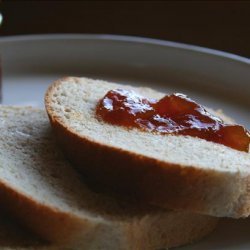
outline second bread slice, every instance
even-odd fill
[[[17,219],[42,238],[60,245],[70,245],[75,249],[94,250],[98,249],[107,250],[136,250],[140,249],[147,250],[161,249],[165,247],[177,246],[197,240],[208,233],[215,227],[217,220],[208,216],[203,216],[186,212],[179,212],[167,211],[148,206],[140,207],[135,204],[116,200],[93,192],[83,184],[79,176],[67,162],[56,146],[47,116],[44,111],[37,110],[30,108],[0,107],[0,192],[1,206],[7,210]]]

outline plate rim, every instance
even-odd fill
[[[53,40],[58,40],[62,39],[67,40],[96,40],[124,42],[140,43],[144,44],[161,46],[176,49],[181,49],[181,50],[210,55],[221,58],[234,61],[245,64],[250,66],[250,58],[245,57],[231,53],[219,50],[209,48],[195,45],[178,42],[171,41],[137,36],[117,35],[109,34],[88,34],[66,33],[60,33],[58,34],[40,34],[24,35],[2,36],[0,38],[0,45],[5,43],[16,42],[30,41]]]

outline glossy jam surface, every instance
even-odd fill
[[[226,124],[220,119],[211,114],[203,107],[183,94],[177,94],[167,95],[160,100],[148,99],[138,94],[131,90],[117,89],[108,92],[99,102],[97,106],[96,113],[98,118],[112,124],[131,128],[135,127],[147,131],[165,134],[186,135],[196,137],[217,143],[219,143],[237,150],[249,152],[250,134],[243,126],[237,125]]]

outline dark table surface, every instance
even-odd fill
[[[4,21],[0,31],[0,36],[27,34],[56,33],[96,33],[117,34],[138,36],[156,38],[192,44],[230,52],[246,57],[250,57],[250,1],[9,1],[0,2],[0,10],[4,17]]]

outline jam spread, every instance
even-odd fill
[[[167,95],[160,100],[148,99],[138,94],[131,90],[117,89],[108,92],[99,102],[96,111],[97,117],[102,119],[106,122],[116,125],[123,126],[130,128],[135,127],[145,131],[147,131],[164,134],[186,135],[196,137],[217,143],[219,143],[237,150],[249,152],[250,134],[243,126],[237,125],[226,124],[220,119],[210,113],[203,107],[183,94],[177,94]]]

